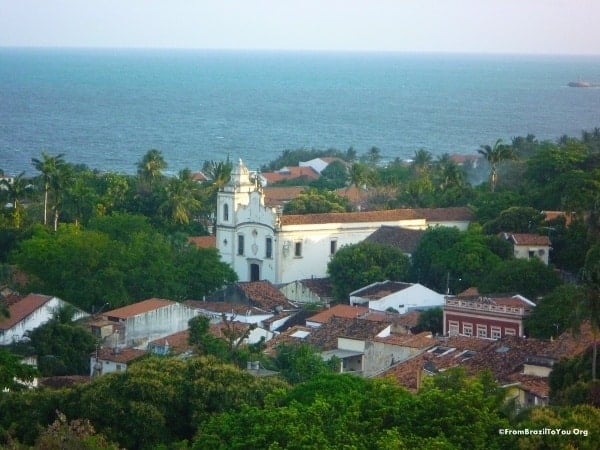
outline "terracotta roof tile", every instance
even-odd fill
[[[187,241],[192,244],[198,248],[216,248],[216,236],[190,236]]]
[[[154,345],[164,346],[168,344],[171,354],[180,354],[186,352],[194,347],[189,342],[189,330],[184,330],[179,332],[178,332],[159,339],[154,340],[148,343],[148,348]]]
[[[176,302],[169,300],[152,298],[109,311],[103,314],[105,317],[109,318],[125,319],[164,307],[174,305]]]
[[[291,187],[285,186],[270,186],[263,188],[265,205],[272,207],[279,206],[292,200],[296,198],[299,194],[303,192],[306,188],[302,186],[295,186]]]
[[[38,294],[30,294],[21,299],[13,299],[12,303],[8,305],[8,308],[10,316],[7,318],[0,319],[0,330],[8,330],[44,305],[54,297]]]
[[[508,376],[508,381],[513,381],[519,383],[521,388],[527,392],[529,392],[540,398],[549,398],[549,393],[550,389],[548,379],[547,377],[539,377],[531,375],[525,375],[521,373],[515,373]]]
[[[316,294],[322,299],[329,299],[333,298],[333,289],[330,278],[309,278],[300,280],[300,283],[311,291]]]
[[[426,331],[416,334],[390,334],[389,336],[376,338],[374,340],[378,342],[382,342],[388,344],[412,348],[423,349],[429,348],[435,345],[437,341],[434,338],[431,332]]]
[[[273,284],[265,280],[252,282],[240,282],[237,284],[240,290],[244,293],[251,304],[266,310],[272,310],[277,307],[288,308],[292,306],[288,300]]]
[[[474,219],[474,215],[470,208],[466,207],[450,207],[446,208],[419,208],[414,210],[419,216],[423,217],[429,222],[452,221],[471,221]]]
[[[99,359],[119,363],[128,363],[142,357],[146,354],[147,351],[130,348],[121,348],[116,350],[111,348],[103,347],[98,352]],[[94,352],[91,356],[95,356]]]
[[[307,317],[307,321],[321,323],[325,323],[329,321],[331,317],[354,318],[361,316],[370,310],[366,307],[361,307],[342,304],[337,304],[318,313],[308,318]]]
[[[511,233],[509,237],[515,245],[523,245],[546,246],[550,246],[550,241],[548,235],[527,234],[523,234]]]
[[[208,301],[186,300],[183,304],[191,308],[204,310],[216,313],[230,313],[238,315],[264,315],[269,313],[265,310],[248,305],[239,303],[212,301]]]
[[[365,239],[365,241],[391,246],[397,248],[406,253],[414,253],[422,236],[426,232],[423,230],[416,230],[399,227],[383,225],[377,230]]]
[[[262,172],[261,176],[265,178],[269,184],[271,184],[286,180],[289,180],[301,178],[313,180],[320,178],[320,174],[311,167],[305,166],[289,166],[273,172]]]
[[[373,222],[385,222],[407,220],[413,220],[422,219],[423,217],[418,215],[415,210],[409,209],[399,209],[395,210],[374,211],[362,212],[332,213],[316,214],[294,215],[282,215],[281,220],[282,225],[318,224],[333,223]]]
[[[388,296],[392,294],[406,289],[412,286],[414,284],[390,281],[373,283],[373,285],[360,289],[351,293],[351,295],[367,299],[377,300]]]
[[[328,322],[315,329],[311,333],[307,338],[307,342],[321,350],[329,350],[337,348],[337,341],[338,337],[344,337],[356,339],[372,339],[384,329],[387,325],[379,322],[360,319],[352,319],[337,317],[332,317]]]

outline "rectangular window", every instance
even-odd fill
[[[463,323],[463,335],[470,336],[474,335],[473,334],[473,325],[470,323]]]
[[[238,235],[238,250],[237,254],[240,255],[244,255],[244,236],[242,235]]]
[[[296,242],[295,245],[295,249],[294,253],[295,257],[302,257],[302,242]]]
[[[120,364],[116,364],[116,371],[121,371],[122,369],[121,365]]]
[[[487,326],[485,325],[477,325],[477,336],[481,338],[487,338]]]
[[[448,326],[448,334],[453,336],[459,334],[459,322],[457,321],[449,321]]]
[[[516,332],[514,328],[505,328],[504,332],[506,336],[507,335],[514,336],[516,335]]]
[[[336,253],[337,249],[337,240],[331,240],[330,243],[330,255],[334,255]]]
[[[501,328],[499,327],[492,326],[491,329],[491,337],[494,339],[500,339],[501,337]]]
[[[267,237],[266,240],[266,244],[265,257],[268,258],[272,258],[272,239],[271,237]]]

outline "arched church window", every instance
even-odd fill
[[[223,219],[224,221],[228,221],[229,219],[229,211],[228,204],[224,204],[223,207]]]

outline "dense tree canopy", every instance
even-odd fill
[[[387,280],[398,281],[406,281],[409,273],[409,261],[407,256],[399,250],[385,245],[367,242],[362,242],[358,244],[345,246],[337,251],[329,263],[327,268],[336,299],[347,299],[350,292],[374,282]]]

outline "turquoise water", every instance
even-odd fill
[[[150,148],[161,149],[172,173],[184,167],[198,170],[206,159],[241,158],[254,168],[273,159],[285,149],[332,147],[345,150],[352,145],[360,154],[377,145],[385,159],[408,158],[422,147],[434,153],[472,153],[482,144],[492,144],[498,137],[510,142],[511,137],[533,134],[540,139],[555,139],[564,134],[579,136],[582,130],[600,127],[600,89],[567,88],[567,82],[582,79],[600,82],[600,57],[341,53],[266,52],[159,50],[6,49],[0,49],[0,167],[10,174],[31,169],[30,159],[45,151],[65,154],[68,161],[102,169],[134,173],[136,161]]]

